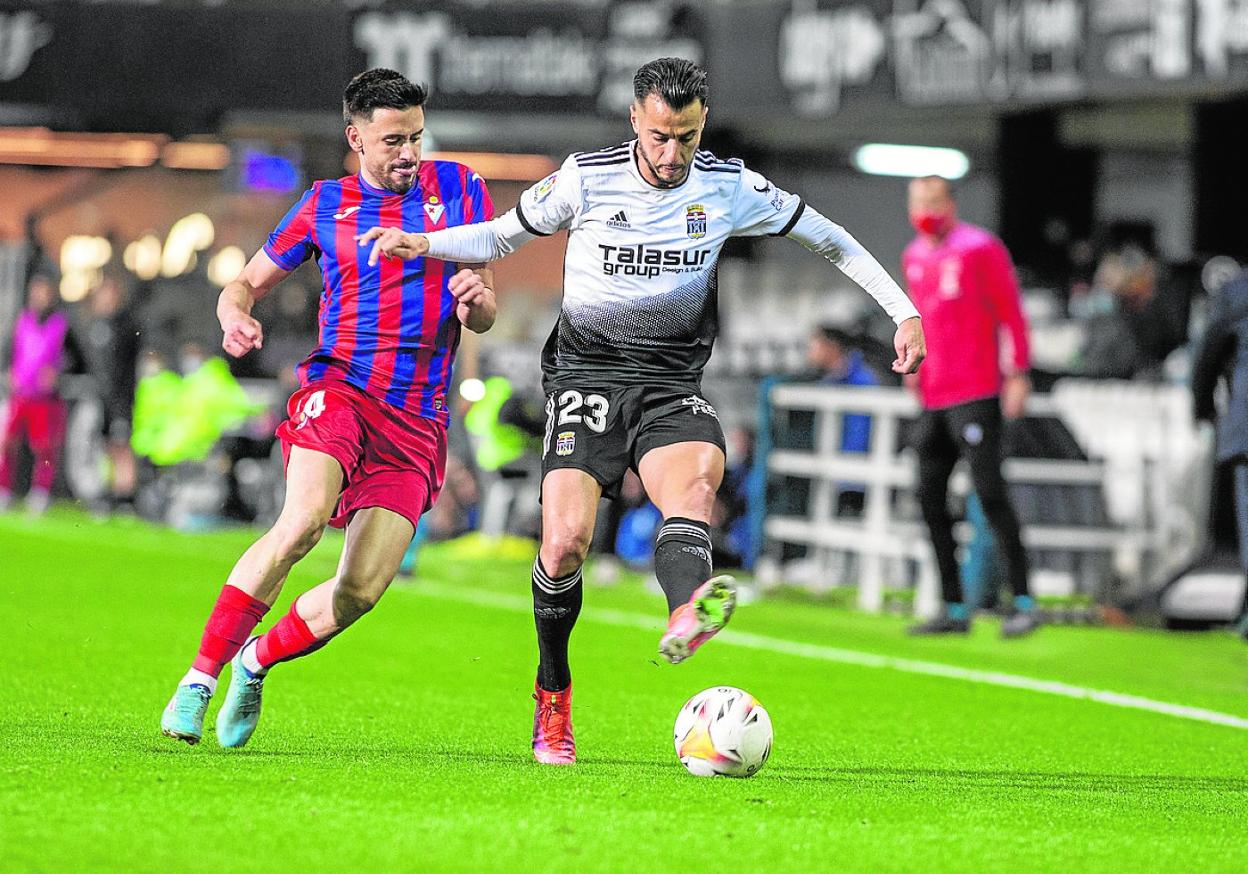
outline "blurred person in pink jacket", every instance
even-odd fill
[[[1028,587],[1028,559],[1020,537],[1020,526],[1001,471],[1003,420],[1021,417],[1030,390],[1028,336],[1018,283],[1009,254],[1001,241],[987,230],[959,220],[950,183],[939,176],[914,179],[909,186],[908,216],[918,235],[903,252],[903,267],[911,299],[920,312],[928,341],[928,358],[914,382],[923,410],[915,431],[914,444],[919,456],[918,497],[931,537],[942,585],[943,613],[910,629],[915,634],[967,633],[970,626],[970,610],[964,599],[948,502],[948,480],[959,458],[967,460],[973,486],[1004,557],[1015,611],[1001,626],[1004,637],[1022,637],[1040,625]],[[1008,356],[1002,356],[1001,334],[1008,334]]]
[[[26,306],[18,316],[13,337],[7,384],[9,394],[0,455],[0,511],[11,505],[15,469],[23,438],[34,455],[32,484],[26,500],[31,513],[42,514],[48,507],[65,426],[65,405],[58,392],[58,382],[65,363],[68,322],[64,313],[57,309],[57,296],[52,279],[37,273],[28,284]]]

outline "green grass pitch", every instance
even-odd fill
[[[572,641],[579,764],[564,769],[536,766],[528,753],[535,653],[524,550],[429,549],[416,582],[396,584],[375,611],[323,651],[271,673],[260,729],[244,751],[221,750],[210,732],[196,749],[159,736],[159,713],[193,654],[208,608],[229,568],[255,531],[184,535],[130,520],[99,523],[68,509],[40,521],[0,515],[0,868],[6,872],[88,870],[215,872],[246,870],[596,871],[747,870],[840,871],[1243,871],[1248,865],[1248,731],[1088,701],[715,641],[680,667],[655,662],[663,602],[636,583],[586,591],[586,611]],[[791,597],[743,606],[732,626],[739,633],[1057,681],[1248,717],[1248,647],[1228,634],[1185,635],[1056,626],[1024,641],[1000,642],[988,620],[967,640],[909,640],[899,618],[866,616]],[[718,683],[742,686],[763,701],[776,724],[775,750],[763,772],[750,780],[693,779],[675,761],[670,734],[675,714],[688,695]],[[331,574],[341,539],[331,533],[293,575],[271,622],[296,594]]]

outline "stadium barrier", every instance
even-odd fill
[[[1127,600],[1153,592],[1204,551],[1207,542],[1213,447],[1212,429],[1192,420],[1190,393],[1183,387],[1064,379],[1049,394],[1032,396],[1026,417],[1057,424],[1073,443],[1065,458],[1009,458],[1004,465],[1030,554],[1033,591],[1040,595],[1083,595],[1102,602]],[[772,494],[785,483],[801,483],[809,496],[804,511],[768,512],[762,524],[768,554],[775,555],[782,543],[806,548],[804,584],[813,589],[856,584],[859,607],[879,612],[895,592],[913,593],[915,613],[930,616],[939,606],[939,589],[933,556],[914,494],[916,467],[913,451],[905,446],[905,428],[920,412],[911,394],[898,389],[782,384],[771,387],[764,401],[773,424],[798,411],[814,418],[809,448],[773,448],[764,461]],[[865,455],[840,452],[842,418],[856,413],[872,416],[870,447]],[[864,493],[860,513],[838,511],[839,496],[848,486]],[[951,495],[966,496],[970,479],[960,464],[951,482]],[[965,521],[955,529],[960,542],[966,544],[974,533]]]

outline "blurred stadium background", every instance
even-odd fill
[[[280,505],[281,470],[272,435],[293,385],[292,367],[315,342],[320,275],[308,264],[256,308],[268,335],[262,352],[221,366],[215,298],[310,181],[352,172],[338,114],[342,86],[358,70],[388,65],[431,87],[425,152],[458,157],[486,177],[500,213],[569,153],[626,140],[632,74],[640,62],[672,54],[700,60],[710,71],[712,94],[704,147],[752,166],[849,229],[899,278],[900,251],[912,236],[904,208],[907,177],[934,170],[955,178],[961,216],[1001,235],[1022,276],[1036,368],[1031,414],[1011,428],[1008,474],[1031,552],[1033,588],[1052,623],[1227,628],[1245,603],[1229,474],[1215,465],[1212,428],[1193,419],[1189,374],[1210,302],[1248,259],[1248,169],[1242,128],[1248,113],[1248,4],[1234,0],[740,0],[346,2],[191,0],[0,0],[0,337],[8,342],[31,275],[51,275],[84,355],[62,384],[71,414],[54,499],[69,502],[48,519],[55,532],[123,512],[117,537],[135,532],[129,514],[188,532],[270,522]],[[729,473],[716,519],[717,565],[740,568],[762,598],[807,590],[823,608],[851,604],[879,613],[931,612],[937,585],[912,488],[914,463],[904,438],[917,409],[889,372],[891,326],[867,296],[821,259],[784,240],[736,240],[726,249],[719,276],[722,331],[704,386],[730,433]],[[495,330],[462,346],[449,485],[419,535],[426,545],[471,535],[532,537],[536,522],[533,423],[540,414],[538,352],[555,319],[560,294],[562,237],[537,242],[496,265],[501,315]],[[115,282],[137,333],[136,493],[120,503],[108,492],[119,463],[100,426],[117,374],[93,370],[91,335],[122,321],[92,298]],[[600,524],[592,575],[598,583],[643,579],[657,519],[635,482]],[[960,529],[966,575],[983,607],[992,608],[998,581],[989,537],[972,504]],[[1211,650],[1186,652],[1183,671],[1234,674],[1243,695],[1243,660],[1220,634]],[[20,556],[42,529],[14,502],[0,542]],[[862,358],[877,387],[834,386],[840,353]],[[847,417],[870,415],[869,444],[842,440]],[[220,574],[215,565],[185,618],[187,634]],[[1235,711],[1234,695],[1219,693],[1212,705]]]

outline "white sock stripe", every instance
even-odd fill
[[[566,577],[555,579],[549,576],[542,567],[539,558],[533,564],[533,581],[541,590],[549,594],[561,594],[571,589],[581,582],[582,576],[582,569],[578,568],[574,573]]]
[[[665,523],[659,530],[656,539],[656,543],[661,540],[666,536],[690,536],[705,542],[708,546],[711,542],[709,534],[705,531],[695,526],[681,524],[679,523],[675,524]]]
[[[548,585],[539,580],[534,580],[537,587],[547,594],[554,595],[558,595],[563,594],[573,589],[582,582],[581,576],[579,573],[560,584],[556,585]]]

